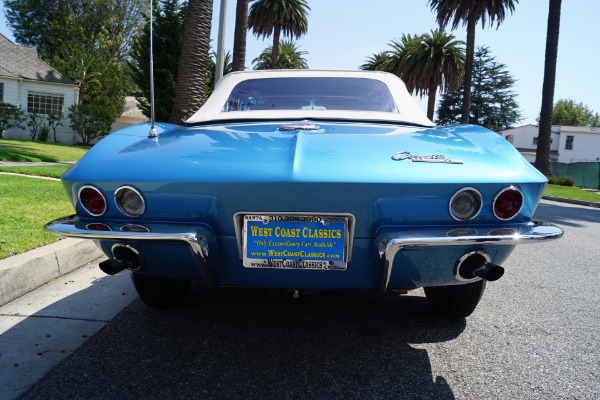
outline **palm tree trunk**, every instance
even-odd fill
[[[437,86],[434,80],[430,79],[429,87],[428,92],[428,100],[427,117],[432,121],[433,121],[435,105],[436,94],[437,90]]]
[[[179,62],[174,104],[169,119],[170,123],[183,125],[184,121],[196,112],[204,103],[209,48],[213,0],[189,0],[186,12],[183,32],[181,52]]]
[[[271,69],[277,69],[279,53],[279,43],[280,37],[281,25],[274,25],[273,42],[271,60]]]
[[[248,6],[249,0],[237,0],[235,30],[234,37],[233,54],[232,71],[243,71],[245,68],[246,44],[246,38],[248,27]]]
[[[536,153],[535,167],[543,174],[547,176],[552,176],[552,169],[550,157],[551,124],[555,83],[557,55],[561,8],[561,0],[549,0],[549,10],[547,34],[542,100],[539,125],[538,141]]]
[[[474,52],[475,30],[477,21],[475,17],[475,13],[474,12],[467,22],[467,34],[466,53],[465,66],[464,85],[463,101],[461,115],[461,123],[465,124],[469,124],[470,114],[471,92],[473,68]]]

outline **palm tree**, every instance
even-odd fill
[[[389,57],[388,52],[384,51],[380,52],[376,53],[366,59],[365,63],[360,66],[359,65],[359,69],[364,70],[383,70],[383,65],[388,61]]]
[[[407,80],[405,74],[405,70],[407,66],[406,60],[407,60],[410,52],[414,50],[418,45],[421,40],[421,36],[415,35],[413,36],[409,34],[402,34],[400,40],[393,40],[390,44],[392,50],[387,52],[387,60],[384,60],[380,67],[384,71],[392,73],[403,79],[407,87],[408,91],[412,93],[414,90],[413,82]]]
[[[186,11],[178,70],[178,76],[176,85],[174,105],[168,122],[181,125],[202,106],[205,100],[206,77],[209,54],[212,12],[213,0],[189,0]]]
[[[538,142],[536,152],[535,167],[546,176],[552,176],[552,166],[550,160],[551,123],[553,107],[557,56],[559,33],[561,10],[561,0],[549,0],[549,9],[547,35],[545,59],[544,75],[542,95],[542,101],[539,124]]]
[[[279,46],[277,63],[275,68],[280,69],[309,69],[306,60],[301,56],[308,53],[305,51],[299,51],[294,42],[292,41],[282,41]],[[259,56],[252,61],[255,70],[259,70],[272,69],[272,47],[268,47],[263,50]]]
[[[307,20],[307,14],[310,9],[306,0],[257,0],[252,4],[248,18],[248,26],[256,36],[265,38],[273,35],[273,41],[271,59],[271,69],[275,69],[278,63],[280,37],[282,30],[284,35],[293,39],[299,38],[307,32],[308,25]]]
[[[461,22],[467,26],[466,57],[464,79],[464,95],[461,119],[461,123],[468,123],[469,119],[471,90],[471,84],[473,68],[475,33],[476,24],[481,20],[483,28],[485,26],[487,18],[491,27],[496,21],[497,28],[504,19],[508,11],[513,12],[518,0],[429,0],[429,4],[431,9],[437,12],[437,20],[441,28],[445,28],[452,19],[452,30],[456,29]]]
[[[436,95],[438,88],[444,93],[456,90],[461,86],[465,63],[463,42],[458,40],[452,35],[436,29],[429,33],[418,36],[403,35],[400,41],[392,42],[393,51],[389,52],[389,58],[383,67],[389,71],[395,73],[403,79],[410,93],[415,92],[421,96],[428,95],[428,102],[427,117],[433,121]]]
[[[243,71],[245,68],[246,44],[246,36],[248,28],[248,6],[249,0],[237,0],[235,26],[233,50],[233,71]]]

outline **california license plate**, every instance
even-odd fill
[[[249,268],[298,269],[311,270],[345,270],[348,262],[349,220],[348,216],[322,215],[291,215],[270,214],[266,215],[243,215],[243,266]]]

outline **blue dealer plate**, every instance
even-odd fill
[[[349,237],[347,216],[323,215],[289,215],[274,214],[270,215],[243,215],[243,266],[249,268],[300,269],[313,270],[345,270],[347,265],[348,245]]]

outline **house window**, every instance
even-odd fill
[[[514,135],[506,135],[506,140],[510,143],[512,144],[514,140]]]
[[[567,136],[566,139],[565,149],[568,150],[572,150],[573,148],[574,136]]]
[[[4,92],[4,83],[0,83],[0,102],[4,102],[4,96],[3,98]]]
[[[30,112],[45,114],[54,114],[63,115],[64,96],[63,94],[29,91],[28,94],[27,111]]]

